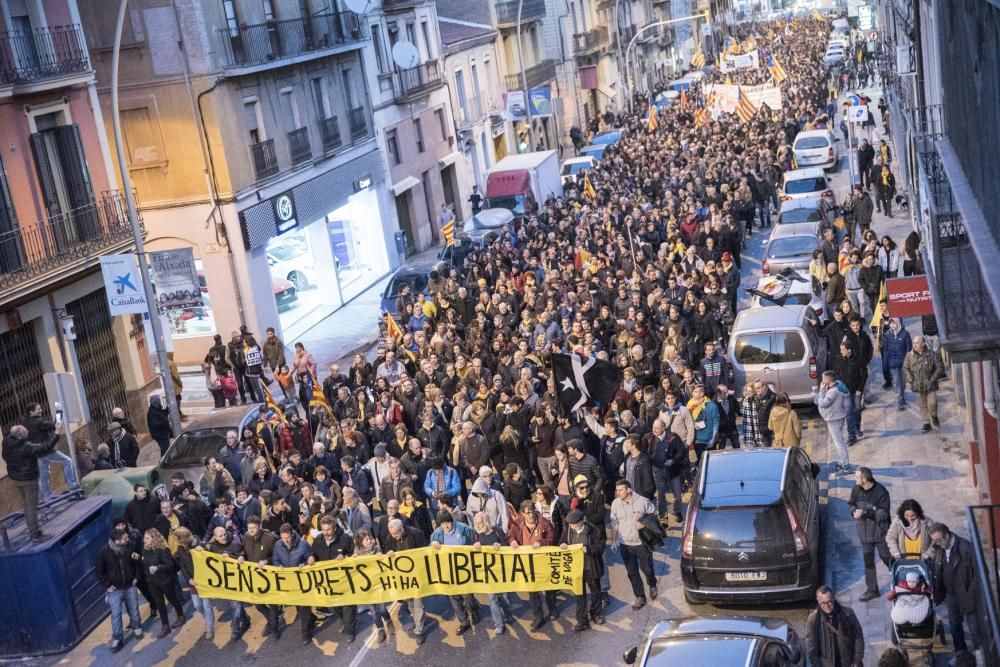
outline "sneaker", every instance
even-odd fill
[[[888,382],[884,382],[882,385],[883,390],[884,389],[888,389],[892,388],[892,384]]]
[[[533,621],[530,627],[531,631],[536,631],[546,624],[546,618],[541,618]]]
[[[595,616],[591,618],[591,624],[596,625],[602,625],[606,622],[602,616]]]
[[[867,591],[859,597],[859,601],[866,602],[874,599],[879,597],[879,592]]]
[[[581,624],[574,624],[573,629],[576,633],[577,632],[585,631],[590,629],[589,623],[583,623]]]
[[[560,615],[558,611],[556,610],[552,610],[549,615],[548,618],[553,621],[558,620]]]
[[[906,405],[904,404],[902,404],[897,406],[897,410],[902,412],[906,410]]]
[[[133,638],[137,639],[141,639],[143,636],[143,631],[141,627],[139,628],[130,628]]]
[[[413,637],[417,644],[419,646],[424,644],[426,640],[427,634],[425,630],[421,632],[414,632]]]
[[[931,422],[933,426],[933,427],[938,428],[940,427],[940,422],[938,418],[939,417],[933,416],[931,418]]]
[[[211,629],[207,629],[204,634],[205,639],[210,641],[214,639],[214,630]]]
[[[123,640],[118,640],[112,639],[109,643],[109,648],[111,652],[117,652],[121,650],[124,644]]]
[[[929,423],[925,423],[922,427],[922,432],[925,433],[929,432],[931,430],[931,426]]]
[[[471,629],[471,624],[465,622],[461,623],[457,629],[456,634],[460,636],[466,632]]]
[[[498,636],[506,634],[506,628],[505,626],[501,626],[495,629],[495,636]]]
[[[163,625],[160,632],[158,635],[157,639],[162,639],[166,637],[170,634],[171,628],[167,625]]]

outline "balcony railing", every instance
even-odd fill
[[[278,173],[279,169],[273,138],[254,144],[250,144],[250,148],[255,174],[258,181]]]
[[[288,137],[291,161],[293,165],[297,165],[312,159],[312,151],[308,131],[308,127],[302,127],[288,133]]]
[[[269,64],[282,59],[304,55],[363,40],[369,36],[364,24],[352,12],[334,12],[302,18],[270,21],[264,23],[219,29],[228,68],[244,67]]]
[[[459,117],[457,122],[462,129],[470,127],[484,118],[484,105],[487,101],[481,96],[476,96],[468,97],[459,105],[458,112]]]
[[[602,26],[583,33],[578,33],[573,35],[573,51],[576,56],[580,56],[587,55],[609,44],[609,32],[607,26]]]
[[[90,66],[80,26],[73,25],[42,28],[28,32],[19,30],[0,32],[0,84],[28,83],[44,79],[89,71]]]
[[[425,93],[443,84],[440,72],[438,60],[434,58],[416,67],[404,70],[397,70],[392,73],[394,99],[398,102],[404,102],[415,96]]]
[[[382,0],[382,6],[384,11],[401,11],[411,9],[423,3],[424,0]]]
[[[619,30],[621,37],[621,48],[624,50],[635,35],[637,31],[637,26],[633,24],[623,25],[619,28]],[[618,35],[615,31],[611,31],[609,46],[613,48],[617,48],[618,40]],[[644,34],[648,35],[653,31],[648,31]]]
[[[4,291],[24,282],[83,259],[91,258],[95,259],[108,250],[132,239],[132,231],[128,216],[124,193],[117,191],[103,192],[101,200],[44,220],[32,227],[22,227],[0,234],[0,291]]]
[[[556,65],[554,60],[544,60],[526,69],[525,73],[528,89],[544,85],[556,78]],[[522,89],[522,81],[519,71],[518,73],[506,75],[505,83],[508,91]]]
[[[367,112],[365,107],[360,107],[349,110],[349,121],[352,140],[356,140],[368,134]]]
[[[318,124],[323,148],[324,152],[330,152],[340,147],[342,143],[338,118],[335,116],[320,120]]]
[[[504,2],[500,2],[496,3],[497,23],[498,27],[511,27],[517,25],[519,0],[509,0]],[[545,19],[546,11],[544,0],[524,0],[521,10],[521,20],[522,24],[533,21]]]

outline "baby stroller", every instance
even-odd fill
[[[933,601],[933,573],[928,564],[917,554],[908,554],[892,563],[891,572],[893,585],[892,591],[888,596],[892,603],[891,619],[892,623],[892,641],[906,654],[911,650],[931,652],[936,632],[936,619]]]

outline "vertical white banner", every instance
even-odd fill
[[[101,267],[111,316],[145,313],[148,309],[143,284],[135,256],[131,254],[118,254],[101,256]]]

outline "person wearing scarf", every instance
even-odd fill
[[[692,388],[692,395],[686,406],[691,414],[695,427],[694,449],[699,462],[704,451],[715,446],[718,435],[720,420],[718,406],[706,396],[704,385],[698,384]]]

